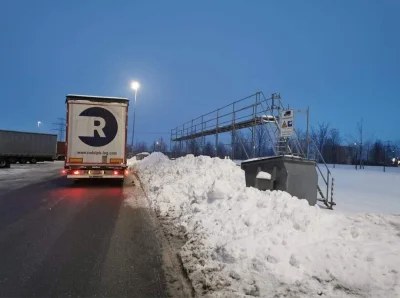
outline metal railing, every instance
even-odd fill
[[[314,140],[307,135],[307,148],[311,144],[313,150],[315,154],[315,165],[324,183],[325,187],[325,194],[324,194],[318,184],[318,192],[321,197],[320,201],[324,203],[327,208],[331,209],[336,203],[333,202],[333,177],[317,145]],[[309,156],[304,151],[300,143],[300,139],[295,128],[294,130],[294,136],[290,139],[294,142],[292,142],[295,146],[297,151],[301,157],[311,160]],[[280,109],[285,110],[280,98],[276,98],[279,103],[278,112]],[[287,147],[289,151],[289,154],[293,155],[293,152],[290,145],[288,143]],[[318,161],[321,161],[326,172],[324,174]],[[277,133],[281,134],[279,130],[279,125],[276,120],[275,122],[278,128]],[[278,140],[279,136],[274,135]],[[282,155],[282,152],[278,152],[278,154]],[[264,98],[265,98],[264,94],[261,92]],[[310,149],[307,149],[308,154]]]

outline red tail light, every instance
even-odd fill
[[[124,175],[128,175],[129,174],[129,170],[127,168],[124,173],[126,174]]]
[[[119,175],[119,171],[115,170],[113,171],[113,175]]]
[[[67,174],[67,170],[65,169],[64,169],[60,172],[64,175]]]
[[[72,174],[76,175],[80,175],[82,173],[78,170],[76,170],[72,172],[74,173]]]

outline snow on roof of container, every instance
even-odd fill
[[[261,171],[257,174],[256,178],[258,179],[262,179],[271,180],[271,174],[266,172]]]
[[[117,99],[128,100],[128,98],[120,97],[103,96],[89,95],[70,94],[67,94],[67,97],[76,97],[93,98],[98,98],[102,99],[100,98],[107,99]]]
[[[79,100],[80,101],[95,102],[99,102],[118,103],[129,104],[129,100],[127,98],[117,97],[110,97],[100,96],[88,95],[68,94],[66,97],[66,102],[71,101],[75,101]]]
[[[245,160],[244,160],[240,163],[245,163],[257,161],[269,159],[271,159],[283,157],[297,159],[303,159],[303,158],[299,156],[289,155],[280,155],[278,156],[269,156],[265,157],[253,158]]]
[[[280,157],[278,156],[270,156],[266,157],[263,157],[253,158],[241,161],[243,162],[241,163],[251,162],[255,161],[268,159]]]
[[[53,133],[37,132],[22,131],[16,130],[8,130],[0,129],[0,132],[15,133],[30,134],[41,135],[45,135],[58,136],[57,134]]]
[[[136,154],[138,155],[150,155],[150,153],[148,152],[142,152],[140,153]]]

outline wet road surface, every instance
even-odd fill
[[[144,297],[167,297],[167,292],[163,264],[162,242],[154,227],[154,219],[143,196],[138,194],[138,189],[132,185],[131,181],[126,181],[124,187],[101,183],[87,183],[75,185],[64,177],[58,177],[59,169],[54,168],[54,177],[19,188],[8,189],[4,185],[7,181],[0,179],[0,297],[16,297]]]

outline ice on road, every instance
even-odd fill
[[[245,187],[244,172],[232,161],[215,158],[187,156],[173,161],[161,154],[155,153],[135,164],[153,206],[162,218],[169,218],[177,231],[185,231],[186,242],[180,251],[181,260],[198,295],[217,297],[238,297],[249,296],[274,297],[400,297],[400,215],[369,213],[345,213],[339,210],[331,211],[308,205],[307,201],[299,200],[284,192],[278,191],[263,191]],[[375,193],[382,195],[374,199],[381,200],[386,195],[383,188]],[[338,196],[346,196],[344,187],[343,193],[338,193],[337,204],[342,204]],[[338,178],[337,188],[343,182]]]
[[[33,183],[52,179],[55,177],[61,177],[61,172],[60,172],[64,165],[64,161],[56,161],[52,162],[46,162],[34,164],[12,164],[10,169],[0,169],[0,193],[3,192],[9,191],[26,186]]]

